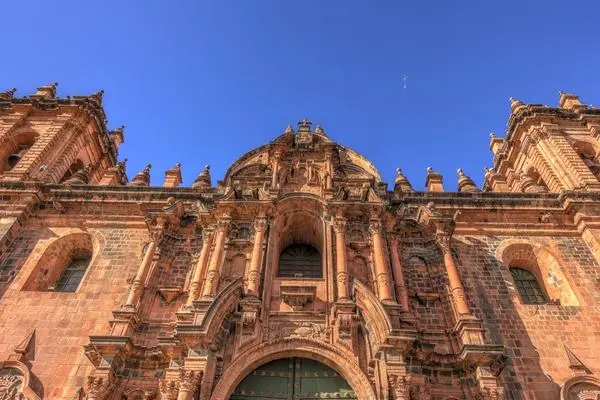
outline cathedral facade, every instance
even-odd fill
[[[370,160],[331,139],[321,127],[304,120],[236,160],[221,181],[213,182],[208,165],[188,188],[183,186],[179,164],[165,172],[163,186],[150,186],[150,165],[129,179],[117,153],[124,140],[124,128],[108,130],[101,92],[86,96],[58,97],[55,83],[20,98],[13,90],[0,93],[0,399],[180,400],[387,399],[419,400],[532,399],[593,400],[600,396],[600,109],[582,104],[577,96],[561,92],[558,107],[523,103],[511,98],[507,135],[490,137],[495,166],[487,171],[482,189],[459,169],[457,192],[444,191],[443,177],[429,167],[424,191],[416,191],[400,170],[390,188]]]

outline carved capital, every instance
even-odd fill
[[[199,383],[202,376],[202,371],[194,371],[182,369],[181,368],[179,376],[179,380],[180,390],[190,391],[194,391],[197,387]]]
[[[267,227],[268,221],[267,223],[267,218],[263,216],[259,217],[258,216],[254,222],[254,228],[256,232],[265,232]]]
[[[205,228],[207,229],[203,229],[202,234],[202,239],[203,245],[207,245],[209,244],[211,239],[212,239],[213,230],[209,228]]]
[[[176,380],[169,380],[163,379],[159,381],[159,400],[176,400],[178,395],[179,389],[179,382]]]
[[[231,217],[227,216],[222,216],[224,217],[219,218],[216,223],[216,228],[217,232],[221,233],[227,233],[230,227],[231,221]]]
[[[381,222],[377,219],[372,219],[369,224],[369,231],[371,235],[380,235],[382,232],[382,226]]]
[[[94,400],[103,400],[107,398],[107,396],[111,394],[116,385],[115,379],[110,376],[89,376],[87,384],[87,399]]]
[[[335,233],[337,234],[344,233],[346,229],[347,222],[345,218],[340,216],[336,216],[333,220],[332,225]]]
[[[409,400],[410,386],[410,376],[393,374],[389,374],[388,380],[390,388],[390,392],[393,400]]]
[[[449,219],[450,220],[441,220],[436,222],[436,228],[435,237],[437,242],[442,249],[445,254],[451,252],[451,240],[454,230],[455,225],[454,221]]]

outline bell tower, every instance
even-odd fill
[[[0,93],[0,108],[3,116],[0,122],[0,181],[40,181],[50,183],[66,182],[77,173],[77,178],[71,183],[88,184],[99,183],[105,170],[116,165],[117,148],[123,141],[123,128],[108,132],[106,125],[106,118],[102,106],[103,90],[87,96],[77,96],[62,98],[57,97],[57,82],[37,88],[35,94],[19,98],[15,96],[16,89]]]
[[[497,137],[492,132],[490,146],[494,156],[494,168],[486,172],[485,185],[488,190],[500,192],[559,192],[565,190],[600,191],[600,164],[598,157],[600,149],[600,114],[598,110],[580,102],[579,97],[573,94],[560,92],[558,108],[537,104],[525,104],[510,97],[511,112],[506,138]]]

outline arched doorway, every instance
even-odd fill
[[[288,400],[301,399],[305,400],[329,398],[357,399],[356,395],[344,378],[334,370],[327,366],[314,360],[295,357],[275,360],[264,364],[248,374],[237,386],[231,395],[229,400]]]

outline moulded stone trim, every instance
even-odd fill
[[[591,384],[597,386],[600,392],[600,379],[590,376],[578,376],[569,379],[565,382],[563,384],[560,391],[560,400],[571,400],[569,396],[571,390],[575,385],[580,384],[586,383]]]
[[[227,399],[239,383],[252,371],[262,365],[271,361],[282,358],[297,357],[307,358],[320,362],[337,371],[349,383],[359,400],[371,400],[376,398],[368,379],[357,364],[353,361],[354,355],[347,350],[322,342],[300,338],[286,338],[279,340],[260,344],[247,349],[228,367],[227,371],[218,383],[212,393],[211,400],[218,400]]]

